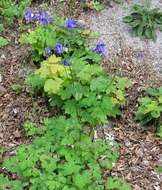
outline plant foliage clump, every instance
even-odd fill
[[[17,4],[16,1],[12,0],[1,0],[0,3],[0,20],[5,24],[3,25],[8,26],[12,24],[13,24],[15,18],[18,18],[23,17],[26,7],[30,4],[31,0],[19,0]]]
[[[140,99],[140,105],[136,113],[136,115],[135,119],[140,122],[140,123],[142,126],[152,124],[150,125],[154,125],[157,129],[162,123],[162,87],[158,87],[160,88],[151,88],[147,90],[147,96],[144,97]]]
[[[113,2],[114,3],[120,4],[123,3],[123,0],[104,0],[106,1],[100,0],[86,0],[84,1],[83,2],[83,7],[91,9],[93,9],[99,12],[100,11],[104,9],[104,4],[106,4],[106,3],[110,6],[112,6]]]
[[[1,175],[1,185],[2,189],[10,189],[15,190],[30,189],[53,190],[71,190],[69,189],[80,190],[87,189],[92,190],[113,189],[112,187],[125,190],[124,187],[127,187],[128,190],[131,189],[129,185],[117,179],[107,179],[103,178],[104,170],[111,170],[118,157],[118,148],[116,142],[104,141],[100,139],[94,141],[92,138],[81,125],[77,119],[66,119],[62,116],[58,118],[51,118],[45,120],[43,129],[44,133],[38,135],[30,145],[22,145],[17,150],[17,154],[4,162],[3,165],[11,172],[15,173],[16,177],[16,181],[11,181]]]
[[[107,74],[100,65],[94,64],[87,64],[87,61],[83,58],[79,57],[79,53],[77,51],[76,54],[73,54],[70,60],[70,66],[64,66],[61,62],[61,58],[54,55],[51,55],[46,61],[42,62],[41,67],[32,74],[26,79],[26,83],[34,88],[34,89],[43,91],[50,99],[51,105],[61,106],[65,111],[65,113],[73,117],[78,116],[82,122],[87,123],[93,126],[103,123],[107,122],[107,117],[115,117],[121,114],[120,109],[121,105],[125,104],[125,95],[124,89],[128,86],[128,82],[126,78],[123,78],[107,76]]]
[[[149,5],[142,5],[134,4],[132,8],[132,12],[130,16],[127,16],[123,18],[123,21],[129,25],[132,29],[132,32],[133,36],[137,36],[141,38],[151,39],[156,40],[157,37],[156,32],[156,31],[159,27],[161,31],[162,29],[162,12],[157,8],[151,9]]]
[[[75,23],[69,23],[69,25],[65,27],[65,24],[68,24],[68,19],[66,22],[65,19],[55,18],[53,22],[47,25],[41,25],[41,24],[36,27],[35,30],[27,34],[23,34],[20,39],[21,44],[27,44],[31,45],[32,49],[32,53],[33,57],[32,57],[35,62],[39,62],[45,59],[47,55],[44,48],[48,48],[49,52],[47,53],[51,54],[55,52],[55,47],[59,42],[59,44],[63,44],[63,50],[60,55],[64,58],[69,59],[74,52],[78,51],[78,55],[80,53],[82,57],[85,56],[93,63],[94,61],[96,62],[100,62],[101,60],[101,56],[89,50],[88,44],[88,40],[86,40],[92,36],[90,32],[79,27],[78,27],[74,29],[67,29],[74,24],[78,25],[75,22],[75,20],[69,19],[70,21]]]

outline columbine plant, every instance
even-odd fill
[[[94,62],[98,62],[101,60],[101,56],[98,54],[92,51],[91,50],[88,46],[87,39],[86,39],[90,34],[89,32],[85,31],[82,27],[80,23],[79,23],[74,19],[70,18],[66,20],[60,19],[56,19],[58,18],[52,19],[48,14],[43,13],[43,19],[42,17],[42,13],[33,13],[30,9],[26,11],[26,16],[25,18],[27,22],[34,22],[38,23],[38,24],[35,30],[27,34],[22,35],[21,39],[20,37],[20,42],[23,44],[30,44],[32,48],[33,60],[37,62],[44,60],[47,57],[52,54],[57,54],[55,55],[61,56],[68,59],[72,54],[78,50],[78,56],[82,57],[86,57],[86,59],[93,63]]]

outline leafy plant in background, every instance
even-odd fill
[[[113,2],[119,4],[123,3],[123,0],[106,0],[106,3],[107,1],[109,5],[112,5]]]
[[[95,10],[98,12],[99,12],[104,9],[104,4],[106,4],[107,2],[107,4],[112,6],[113,3],[117,3],[120,4],[124,1],[122,0],[104,0],[106,1],[100,0],[85,0],[83,6],[83,7]]]
[[[98,1],[94,0],[90,2],[90,5],[91,9],[94,9],[99,12],[99,11],[103,10],[104,6]]]
[[[27,84],[32,86],[34,89],[43,91],[50,97],[50,101],[52,105],[61,106],[65,111],[65,113],[74,117],[78,116],[82,122],[88,123],[93,126],[103,123],[107,121],[107,117],[115,117],[121,114],[120,109],[121,105],[125,104],[125,88],[128,87],[128,83],[127,79],[115,77],[113,78],[107,75],[100,65],[94,64],[87,64],[86,59],[80,57],[79,51],[76,51],[71,57],[69,61],[69,65],[64,65],[64,60],[61,60],[61,58],[54,55],[50,56],[46,61],[42,62],[40,69],[36,70],[36,72],[28,77],[26,81]]]
[[[44,132],[43,136],[38,137],[29,145],[22,145],[17,150],[17,154],[4,162],[3,165],[17,176],[15,181],[11,181],[1,175],[1,185],[2,189],[12,188],[12,190],[27,189],[56,190],[68,190],[72,189],[76,190],[90,189],[96,190],[111,189],[113,188],[121,190],[125,188],[129,190],[132,188],[126,183],[116,178],[109,178],[107,179],[103,177],[103,172],[106,170],[111,170],[118,157],[118,148],[114,141],[112,144],[108,141],[104,141],[100,139],[94,140],[86,132],[77,119],[65,119],[64,117],[54,118],[46,119],[44,125]]]
[[[156,30],[159,28],[161,31],[162,29],[162,12],[157,8],[150,9],[150,3],[145,3],[145,5],[139,5],[137,4],[133,5],[132,10],[132,12],[130,16],[127,16],[123,18],[123,21],[129,25],[132,29],[132,32],[133,36],[137,36],[141,38],[151,39],[156,40],[157,36],[156,34]]]
[[[140,105],[136,113],[136,115],[135,119],[140,122],[141,125],[143,126],[151,124],[155,126],[157,128],[159,128],[162,123],[162,87],[158,87],[160,88],[151,88],[147,90],[147,96],[144,97],[140,99]]]
[[[1,0],[0,3],[0,19],[6,28],[6,26],[11,26],[9,25],[13,24],[15,18],[20,18],[24,16],[24,11],[25,13],[26,7],[30,5],[31,0],[21,0],[16,3],[16,1],[12,0]]]

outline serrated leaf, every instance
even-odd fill
[[[106,90],[108,86],[108,79],[102,76],[98,77],[92,80],[90,84],[90,87],[92,91],[100,91],[98,92],[102,91],[101,92]]]
[[[54,78],[56,79],[50,79],[46,80],[44,87],[44,91],[50,94],[57,94],[60,90],[62,86],[63,80],[59,78]]]
[[[52,64],[50,68],[51,68],[52,75],[53,73],[54,75],[59,72],[63,69],[64,69],[62,65],[56,64]]]
[[[75,116],[77,116],[78,106],[77,107],[77,102],[74,100],[67,100],[64,105],[65,113]]]
[[[81,176],[80,174],[75,175],[73,181],[76,186],[80,189],[83,189],[89,184],[90,180],[90,176],[88,172],[84,172]]]

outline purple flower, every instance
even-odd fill
[[[70,30],[72,30],[79,26],[79,24],[75,19],[71,18],[69,18],[64,24],[64,26],[68,28]]]
[[[32,22],[33,21],[35,16],[31,9],[27,9],[25,13],[25,20],[28,22]]]
[[[97,53],[100,54],[104,55],[106,51],[106,45],[103,43],[101,42],[97,44],[95,48],[92,49],[92,51]]]
[[[60,55],[61,54],[64,52],[64,45],[60,43],[57,43],[54,48],[55,53]]]
[[[51,51],[52,50],[48,47],[46,47],[44,51],[45,51],[45,56],[48,57],[50,55]]]
[[[46,25],[52,22],[52,18],[47,12],[43,11],[39,13],[36,17],[36,18],[41,24]]]
[[[142,61],[144,58],[144,53],[142,52],[137,52],[136,57],[139,61]]]
[[[66,58],[65,60],[64,58],[63,63],[65,67],[68,66],[69,66],[69,62]]]

